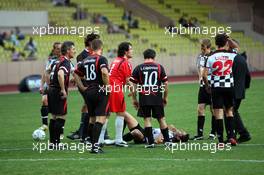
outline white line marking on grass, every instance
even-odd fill
[[[126,159],[140,161],[180,161],[199,162],[233,162],[250,163],[264,163],[264,160],[249,160],[231,159],[176,159],[158,158],[121,158],[122,159]],[[20,161],[25,162],[29,162],[48,161],[95,161],[102,160],[107,161],[120,160],[120,158],[54,158],[55,159],[50,158],[36,159],[28,158],[30,159],[0,159],[0,162],[18,162]]]

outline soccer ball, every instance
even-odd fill
[[[40,140],[44,140],[46,135],[45,136],[45,132],[44,131],[40,129],[36,129],[33,133],[32,135],[33,139],[39,141]]]

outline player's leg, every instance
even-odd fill
[[[54,135],[55,143],[58,144],[60,143],[61,137],[60,138],[61,134],[61,131],[65,124],[66,116],[67,115],[57,115],[56,117],[55,124],[55,128],[54,132],[55,130],[54,134],[55,133]]]
[[[235,129],[234,125],[233,108],[233,94],[231,90],[227,90],[224,94],[224,100],[225,112],[227,128],[227,134],[228,142],[233,146],[237,145],[237,143],[235,137]]]
[[[115,136],[115,145],[118,146],[122,147],[126,147],[128,146],[126,142],[123,139],[123,135],[124,121],[126,116],[130,114],[125,111],[126,112],[118,112],[116,113],[115,128],[116,133]]]
[[[194,140],[202,140],[203,138],[203,131],[205,119],[205,108],[206,104],[205,103],[207,94],[206,93],[205,88],[201,87],[199,88],[198,97],[197,115],[198,116],[197,119],[197,135],[196,135],[191,139]]]
[[[127,114],[125,118],[125,121],[127,125],[130,132],[124,135],[123,136],[123,140],[127,142],[128,141],[134,140],[135,143],[143,143],[144,141],[144,130],[133,116],[128,113]]]
[[[215,115],[216,121],[216,128],[217,136],[219,143],[224,143],[223,136],[223,128],[224,130],[223,126],[224,128],[223,123],[223,109],[219,108],[214,108],[213,110]]]
[[[154,106],[152,109],[152,117],[157,119],[159,123],[161,132],[164,138],[164,142],[167,143],[167,142],[171,142],[171,140],[169,138],[169,130],[165,119],[164,108],[163,106]]]
[[[151,116],[147,116],[145,117],[144,118],[144,125],[145,135],[147,139],[147,143],[148,145],[144,146],[147,148],[154,147],[154,140],[152,130],[151,119],[152,121]]]
[[[245,127],[238,110],[239,110],[239,108],[241,103],[241,99],[235,99],[234,102],[234,117],[235,127],[236,133],[237,133],[241,136],[238,139],[238,141],[239,143],[248,141],[252,138],[251,137],[246,127]]]
[[[48,107],[48,103],[47,94],[43,94],[42,97],[42,104],[40,112],[41,111],[42,126],[39,128],[45,131],[48,129],[48,114],[49,112]]]
[[[224,102],[222,94],[223,93],[221,89],[219,88],[212,88],[211,90],[212,94],[213,112],[215,116],[216,121],[215,122],[216,126],[216,130],[219,143],[222,144],[224,143],[223,138],[223,121],[224,115],[223,110]]]
[[[96,121],[94,125],[92,133],[93,135],[91,140],[92,146],[91,154],[92,153],[102,153],[102,150],[101,149],[98,140],[99,142],[99,137],[103,126],[106,120],[106,116],[97,116],[96,119]]]
[[[49,132],[50,136],[49,140],[50,138],[50,143],[53,144],[57,143],[55,141],[55,128],[56,116],[52,114],[52,116],[49,123]]]
[[[104,144],[104,142],[105,138],[104,140],[106,129],[107,129],[108,117],[107,117],[104,124],[103,125],[99,138],[99,142],[98,140],[99,144]]]
[[[216,122],[213,110],[213,107],[211,103],[210,106],[210,111],[212,116],[211,119],[211,131],[209,135],[209,139],[213,140],[216,139],[216,126],[215,122]]]
[[[206,104],[204,103],[200,103],[202,104],[198,104],[197,111],[198,115],[197,122],[197,135],[192,138],[192,140],[202,140],[203,138],[203,131],[205,120],[205,108]]]

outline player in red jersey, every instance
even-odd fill
[[[133,117],[126,110],[126,105],[123,90],[125,90],[124,86],[129,83],[129,79],[131,75],[132,71],[132,66],[130,62],[129,61],[132,57],[132,47],[131,43],[126,42],[122,42],[118,47],[118,57],[114,59],[110,67],[110,78],[111,92],[109,97],[110,107],[110,112],[115,112],[117,116],[116,118],[115,125],[116,133],[115,140],[115,144],[116,146],[127,147],[127,143],[123,140],[122,136],[123,134],[124,120],[127,118]]]

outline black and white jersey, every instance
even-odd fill
[[[199,72],[201,70],[199,69],[206,67],[206,65],[208,58],[209,55],[200,54],[199,56],[198,54],[197,61],[197,68]],[[200,80],[200,87],[204,87],[205,85],[204,81],[203,80],[202,76],[201,75],[199,82]],[[209,69],[207,78],[210,83],[211,80],[211,69]]]
[[[237,54],[236,53],[224,50],[217,50],[209,56],[207,61],[206,66],[207,68],[211,69],[211,79],[210,83],[212,88],[220,87],[221,88],[229,88],[234,86],[234,81],[233,76],[232,69],[234,58]]]

